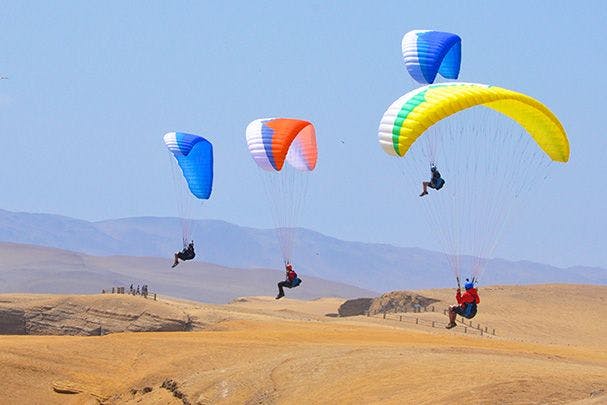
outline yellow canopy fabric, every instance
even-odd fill
[[[525,129],[543,151],[554,161],[567,162],[570,154],[569,143],[564,128],[558,119],[545,105],[533,98],[521,93],[494,86],[470,83],[442,83],[421,87],[406,94],[394,102],[387,110],[381,120],[378,132],[380,145],[389,154],[402,157],[406,154],[412,144],[430,127],[442,119],[474,106],[485,106],[501,113],[514,120]]]

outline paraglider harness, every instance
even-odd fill
[[[288,288],[293,288],[298,286],[300,285],[302,281],[298,276],[296,272],[291,268],[291,272],[294,273],[294,276],[292,280],[287,279],[286,281],[289,284],[284,286]],[[288,262],[285,264],[289,264]]]
[[[466,318],[467,319],[471,319],[476,315],[477,311],[477,306],[476,301],[475,301],[468,303],[464,303],[465,305],[460,315]],[[457,279],[458,288],[461,289],[459,277],[455,278]],[[476,281],[475,280],[474,277],[472,283]],[[468,279],[465,280],[468,281]]]
[[[436,167],[436,166],[432,165],[431,167],[432,177],[429,186],[437,190],[441,189],[444,185],[445,181],[441,176]]]
[[[182,251],[177,254],[177,257],[182,260],[191,260],[195,257],[195,253],[194,249],[193,242],[185,246],[185,243]]]
[[[287,288],[293,288],[299,286],[301,284],[302,280],[296,275],[294,279],[290,282],[290,286]]]
[[[476,302],[471,302],[473,303],[465,303],[465,307],[463,311],[462,316],[468,319],[472,318],[476,315],[477,311],[477,306]]]

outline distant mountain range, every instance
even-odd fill
[[[284,273],[278,270],[258,269],[236,269],[200,262],[183,263],[171,270],[169,260],[152,257],[102,256],[94,256],[53,248],[11,243],[0,243],[0,293],[30,293],[83,294],[100,293],[102,289],[109,291],[114,287],[124,286],[128,290],[131,283],[135,289],[139,286],[148,285],[151,291],[164,295],[212,303],[226,303],[238,297],[256,295],[277,295],[277,282],[284,278]],[[341,283],[331,282],[306,275],[300,288],[287,290],[287,298],[312,299],[323,297],[341,297],[348,298],[364,296],[374,296],[378,293]]]
[[[344,241],[305,229],[297,229],[294,263],[301,277],[316,277],[376,291],[435,288],[453,286],[454,280],[443,253],[423,249],[400,247],[384,244]],[[91,222],[57,215],[22,213],[0,210],[0,241],[38,245],[101,256],[121,255],[163,258],[168,265],[174,251],[181,247],[181,226],[178,218],[141,217]],[[231,268],[248,269],[280,269],[282,265],[275,231],[243,227],[217,220],[194,220],[194,233],[198,250],[197,260]],[[578,266],[563,268],[525,261],[513,261],[494,259],[489,262],[481,281],[483,285],[496,284],[569,283],[588,284],[607,284],[607,269]]]

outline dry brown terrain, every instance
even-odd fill
[[[117,333],[104,336],[0,336],[0,403],[176,403],[413,403],[417,404],[456,403],[607,403],[607,287],[564,285],[481,288],[481,308],[476,321],[496,329],[498,336],[465,335],[461,327],[453,331],[368,317],[338,318],[324,316],[335,312],[343,300],[330,298],[311,301],[275,300],[268,297],[249,297],[227,305],[206,305],[187,301],[162,299],[153,305],[163,307],[163,313],[182,313],[195,318],[200,326],[197,332],[175,332]],[[419,293],[442,300],[436,307],[444,307],[452,298],[453,290],[432,290]],[[115,297],[95,295],[89,305],[96,307]],[[140,305],[140,297],[126,296],[122,305]],[[444,315],[428,313],[419,315],[444,320]],[[0,295],[0,302],[16,298]]]

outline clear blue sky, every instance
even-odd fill
[[[0,75],[10,79],[0,81],[0,209],[55,213],[92,220],[142,215],[176,216],[169,164],[161,135],[174,129],[203,135],[215,144],[216,173],[213,197],[200,216],[256,227],[272,226],[263,190],[244,141],[244,129],[252,119],[268,116],[306,117],[316,125],[320,157],[301,225],[339,238],[435,248],[423,220],[406,216],[409,208],[393,191],[402,181],[377,144],[377,125],[387,105],[412,87],[401,58],[400,41],[406,30],[428,28],[457,32],[463,39],[462,80],[499,85],[532,95],[547,104],[562,120],[571,141],[571,161],[553,172],[540,193],[532,194],[494,254],[499,257],[534,260],[559,265],[581,264],[607,266],[606,98],[606,74],[607,2],[525,1],[262,2],[217,2],[141,1],[73,2],[4,1],[0,13]]]

